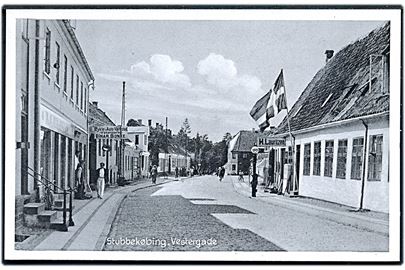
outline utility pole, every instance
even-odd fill
[[[121,116],[120,135],[120,139],[119,164],[119,174],[120,182],[122,182],[125,180],[123,167],[124,159],[123,139],[122,138],[122,129],[125,124],[125,81],[123,81],[122,98],[122,107]]]
[[[165,122],[165,142],[166,146],[165,149],[165,161],[167,161],[167,166],[168,164],[167,168],[168,168],[167,170],[167,174],[169,174],[170,170],[170,161],[167,157],[168,151],[168,133],[167,135],[168,129],[168,117],[166,117]],[[167,175],[165,175],[165,178],[167,178]]]

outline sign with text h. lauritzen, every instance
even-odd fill
[[[127,134],[128,128],[125,126],[121,128],[121,126],[100,126],[98,127],[94,127],[95,137],[97,139],[123,139],[127,138]]]
[[[284,138],[278,138],[262,137],[258,137],[257,142],[257,146],[260,147],[267,148],[265,149],[272,147],[284,147],[286,146],[286,142]]]

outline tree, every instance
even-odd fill
[[[129,119],[127,123],[127,126],[140,126],[140,124],[138,123],[139,122],[133,119]]]

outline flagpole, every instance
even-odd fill
[[[289,133],[292,150],[292,156],[293,176],[293,188],[292,192],[294,193],[296,192],[297,184],[297,177],[296,166],[295,147],[295,140],[292,135],[291,130],[289,114],[287,99],[287,94],[285,82],[283,69],[281,69],[281,72],[283,75],[284,88],[286,105],[287,117],[287,122]]]

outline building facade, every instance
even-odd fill
[[[20,19],[17,24],[17,94],[16,121],[17,126],[16,169],[16,193],[17,209],[21,204],[30,200],[44,201],[44,182],[50,182],[63,189],[73,186],[75,165],[74,157],[76,152],[83,161],[88,165],[87,129],[88,101],[89,91],[93,88],[94,78],[73,29],[68,20],[42,20]],[[88,177],[86,169],[83,177]]]
[[[251,151],[252,148],[255,144],[257,142],[258,132],[254,130],[250,131],[242,130],[237,133],[231,140],[228,147],[228,161],[226,166],[226,170],[228,174],[235,175],[243,174],[245,175],[249,174],[251,162],[253,155]]]
[[[294,153],[291,147],[286,119],[279,125],[276,137],[286,138],[287,149],[278,149],[281,155],[275,157],[275,162],[291,163],[295,160],[296,182],[291,187],[298,191],[299,195],[317,198],[355,207],[359,207],[382,212],[389,212],[389,55],[390,25],[388,23],[382,27],[373,31],[363,38],[347,46],[335,55],[327,59],[327,63],[315,76],[303,92],[290,111],[289,117],[293,139]]]
[[[139,126],[128,126],[128,137],[133,143],[134,147],[139,153],[139,158],[136,158],[135,162],[137,171],[141,176],[146,177],[148,176],[149,164],[149,158],[150,154],[148,150],[148,146],[149,140],[148,140],[150,133],[150,127],[142,124],[142,120],[138,119]]]

